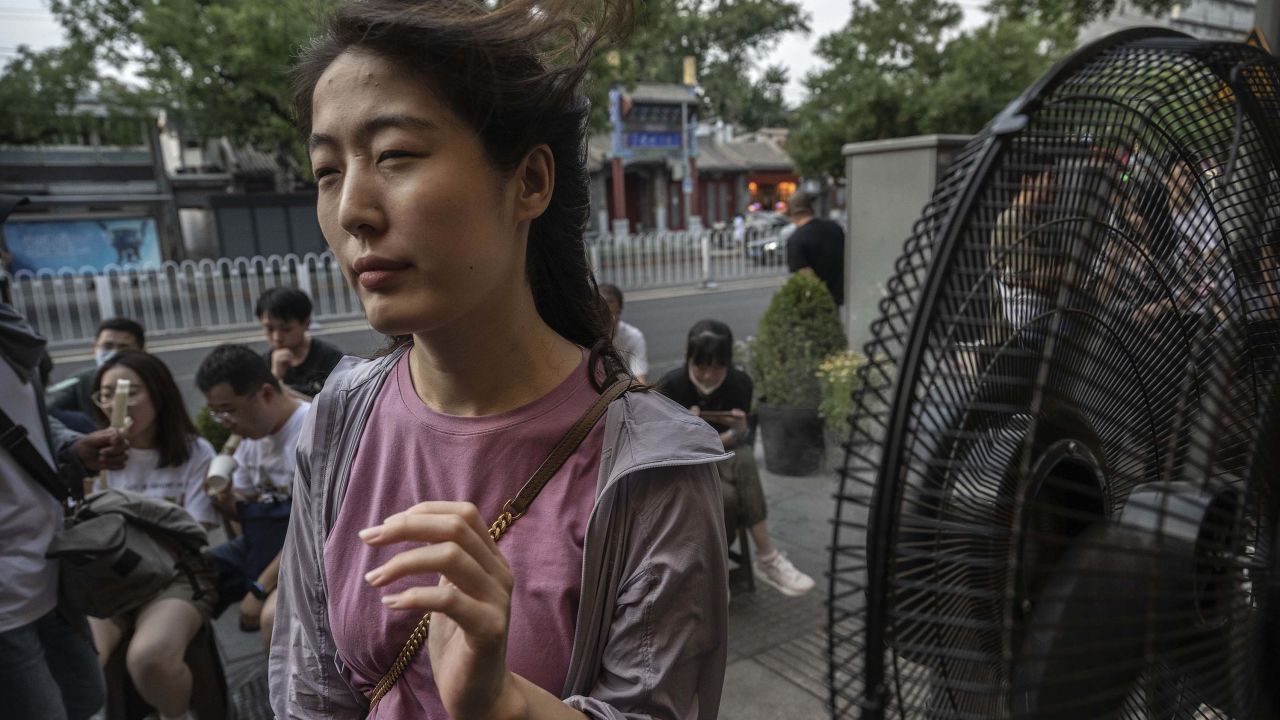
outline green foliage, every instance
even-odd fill
[[[1065,22],[1075,29],[1095,19],[1109,15],[1122,6],[1121,0],[992,0],[987,9],[1000,17],[1017,20],[1039,17],[1055,22]],[[1132,11],[1161,15],[1169,11],[1176,5],[1186,4],[1184,0],[1124,0],[1123,5]]]
[[[853,394],[860,386],[858,372],[867,362],[866,356],[856,351],[844,350],[831,355],[818,366],[817,375],[820,385],[821,399],[818,407],[819,413],[824,419],[827,428],[841,438],[846,437],[850,431],[848,419],[853,407]]]
[[[22,46],[0,73],[0,106],[6,110],[0,114],[0,144],[88,144],[91,138],[100,145],[146,145],[145,108],[136,91],[98,73],[93,52],[80,44],[37,51]],[[87,92],[106,101],[92,108],[81,105]]]
[[[201,407],[196,415],[195,422],[199,434],[211,443],[216,451],[220,452],[230,435],[230,431],[213,417],[208,405]]]
[[[593,108],[592,126],[599,130],[608,127],[608,89],[617,83],[629,87],[640,81],[679,83],[683,77],[683,56],[691,55],[698,58],[699,82],[705,99],[701,118],[716,116],[754,130],[764,126],[785,124],[789,113],[781,93],[787,82],[786,70],[779,66],[766,67],[754,81],[751,76],[762,58],[775,47],[781,36],[789,31],[808,31],[808,17],[795,0],[650,0],[642,4],[635,33],[617,52],[619,64],[613,68],[602,54],[593,65],[590,92]]]
[[[974,133],[1072,47],[1076,29],[1071,23],[997,17],[980,28],[960,33],[960,6],[940,0],[858,0],[847,26],[821,39],[816,52],[828,66],[805,79],[810,95],[798,110],[788,149],[803,174],[840,176],[843,172],[841,147],[844,143],[932,133]]]
[[[282,152],[295,152],[299,142],[292,124],[286,71],[298,49],[316,33],[321,15],[333,5],[333,0],[220,0],[216,2],[201,0],[51,0],[49,8],[68,34],[70,45],[64,52],[77,60],[113,67],[130,67],[145,84],[145,89],[129,92],[134,101],[143,96],[149,106],[166,108],[195,133],[227,136],[235,141]],[[81,91],[91,89],[81,72],[66,72],[66,83]],[[99,100],[114,106],[121,98],[110,92]],[[67,65],[67,70],[79,70],[79,65]]]
[[[818,408],[820,400],[818,369],[823,360],[846,346],[846,340],[838,318],[838,311],[833,299],[823,283],[811,275],[798,273],[792,276],[775,294],[760,321],[758,334],[752,347],[751,357],[756,388],[762,402],[786,406]]]

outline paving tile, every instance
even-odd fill
[[[744,659],[728,666],[719,717],[725,720],[822,720],[828,717],[823,702],[801,688],[781,679],[763,665],[751,659]]]

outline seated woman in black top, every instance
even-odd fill
[[[692,327],[688,335],[685,366],[667,373],[658,383],[658,390],[704,419],[719,432],[726,450],[737,449],[734,457],[717,464],[728,514],[734,512],[748,525],[757,550],[755,572],[760,579],[786,595],[797,596],[807,592],[814,587],[814,580],[800,571],[773,545],[767,529],[765,500],[752,448],[752,441],[747,423],[747,412],[752,404],[753,382],[746,373],[732,365],[733,339],[731,329],[721,321],[701,320]]]

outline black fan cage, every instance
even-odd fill
[[[1251,469],[1280,349],[1280,77],[1275,60],[1255,48],[1146,29],[1113,35],[1063,61],[984,129],[952,163],[905,244],[871,330],[840,481],[830,569],[829,682],[833,716],[875,718],[1262,718],[1259,674],[1269,656],[1262,613],[1274,543],[1270,474]]]

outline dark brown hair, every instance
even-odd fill
[[[98,368],[93,381],[94,391],[99,390],[103,376],[110,369],[116,366],[126,367],[134,371],[142,381],[155,412],[154,430],[159,459],[158,467],[182,466],[190,457],[191,444],[199,434],[186,411],[181,394],[166,364],[155,356],[143,351],[125,350],[114,354]],[[93,415],[96,422],[105,427],[109,421],[102,409],[95,403],[93,407]]]
[[[586,138],[589,104],[580,89],[596,46],[607,37],[624,37],[634,17],[633,0],[590,3],[582,0],[513,0],[492,9],[475,0],[361,0],[337,8],[325,31],[302,55],[292,72],[295,111],[303,134],[310,134],[313,92],[320,77],[335,59],[349,51],[365,52],[386,59],[411,74],[477,132],[492,165],[501,172],[513,172],[532,149],[545,143],[555,159],[554,193],[545,212],[530,224],[526,273],[539,315],[558,335],[592,350],[591,367],[603,360],[607,379],[627,373],[625,361],[608,340],[612,321],[589,266],[584,236],[589,210],[589,177],[586,165]],[[393,347],[409,341],[408,337],[395,337]]]

